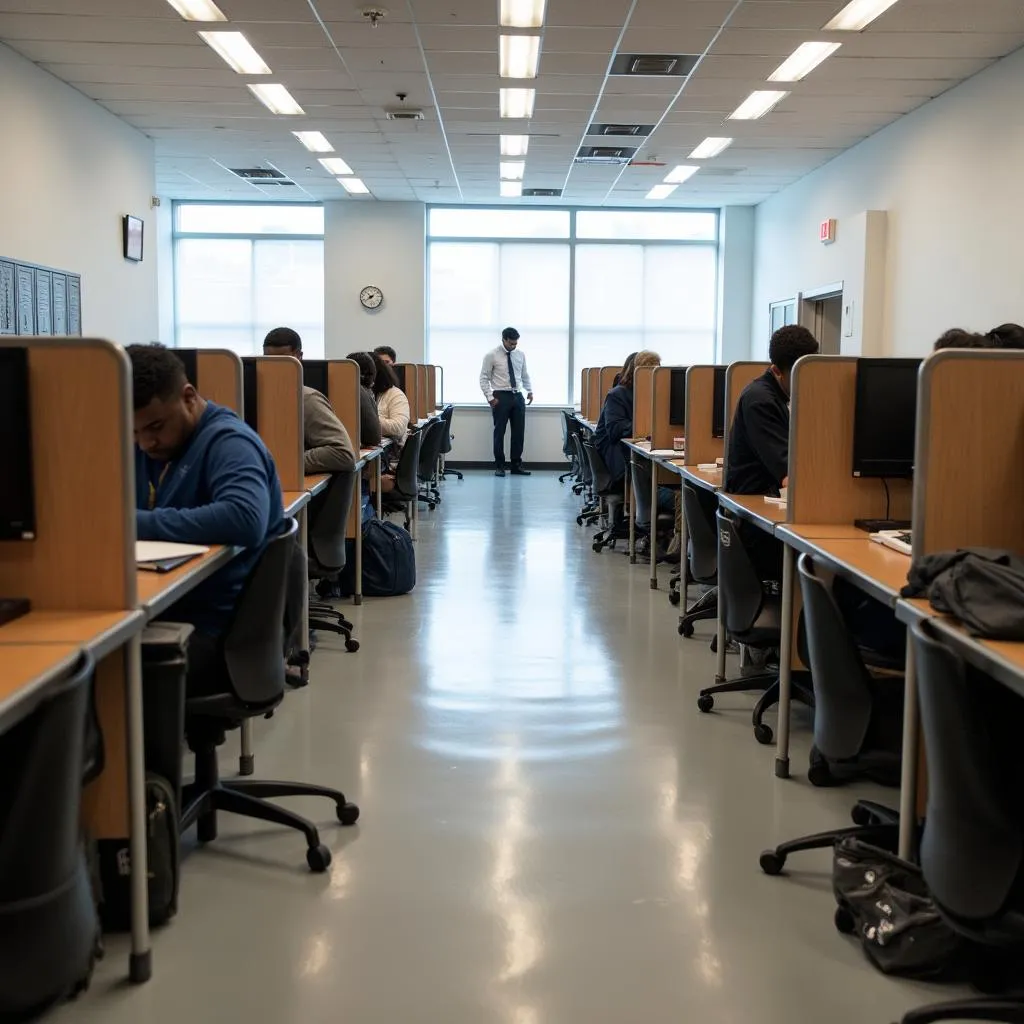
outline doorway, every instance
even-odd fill
[[[843,287],[841,283],[801,294],[801,308],[800,323],[811,331],[819,343],[821,354],[838,355],[841,351],[841,341],[843,333]]]

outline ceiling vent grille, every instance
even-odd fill
[[[649,136],[654,129],[654,125],[640,124],[608,123],[593,123],[588,127],[587,134],[588,136],[633,137],[640,138]]]
[[[613,62],[611,72],[612,76],[673,77],[686,77],[691,73],[699,58],[695,55],[645,54],[619,54]]]
[[[549,198],[556,198],[562,196],[563,190],[559,188],[524,188],[522,191],[522,197]]]
[[[420,121],[425,120],[425,114],[423,110],[418,108],[408,108],[404,107],[385,109],[386,119],[392,121]]]
[[[637,147],[584,146],[579,149],[575,162],[581,164],[600,164],[615,165],[628,164],[637,152]]]
[[[254,168],[229,169],[231,172],[243,180],[259,186],[273,185],[290,186],[296,185],[284,173],[275,168],[258,167]]]

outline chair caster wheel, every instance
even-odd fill
[[[599,543],[593,543],[592,547],[595,553],[600,553],[602,549],[602,545]]]
[[[829,787],[834,784],[834,780],[827,762],[820,761],[811,764],[808,770],[807,776],[810,783],[817,787]],[[853,813],[855,823],[862,824],[856,821],[856,815],[858,810],[855,806]]]
[[[352,803],[337,804],[336,811],[339,822],[343,825],[348,826],[354,825],[358,821],[360,814],[360,810],[358,806]]]
[[[692,637],[694,630],[692,623],[685,621],[680,621],[678,628],[679,635],[687,638]]]
[[[854,824],[861,827],[871,825],[874,821],[874,817],[868,809],[856,803],[851,811],[851,818]]]
[[[757,742],[763,745],[771,744],[773,740],[773,732],[771,728],[763,723],[760,723],[754,726],[754,735]]]
[[[717,653],[718,645],[718,639],[717,634],[711,639],[710,645],[710,649],[712,653]]]
[[[349,638],[345,642],[346,651],[352,653],[357,652],[360,648],[360,644],[358,640]]]
[[[710,713],[714,706],[714,697],[708,694],[703,694],[698,697],[697,705],[700,712],[705,713]]]
[[[326,845],[321,844],[317,846],[308,848],[306,856],[308,866],[313,873],[324,873],[330,865],[332,858],[331,852]]]
[[[759,860],[760,867],[765,874],[772,876],[776,876],[782,873],[784,868],[786,859],[784,855],[780,855],[774,850],[766,850],[761,853]]]
[[[674,606],[678,606],[682,597],[678,591],[670,591],[669,596],[669,602]]]
[[[584,522],[583,516],[581,515],[580,515],[576,517],[576,521],[578,526],[582,526]]]
[[[852,914],[846,909],[842,907],[837,907],[834,916],[834,923],[836,928],[840,933],[849,935],[854,933],[856,929],[856,923]]]

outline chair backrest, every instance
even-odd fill
[[[645,458],[637,458],[632,462],[631,472],[636,524],[649,528],[652,513],[651,502],[652,473],[651,462]]]
[[[561,411],[562,447],[563,456],[571,460],[573,457],[573,451],[570,442],[570,421],[573,415],[570,411],[564,409]]]
[[[432,420],[424,427],[420,450],[420,456],[418,462],[418,474],[420,478],[427,479],[432,476],[437,466],[446,430],[444,422],[440,417]]]
[[[441,455],[446,455],[450,453],[452,449],[452,440],[451,427],[454,409],[453,405],[449,404],[442,409],[441,417],[444,427],[440,452]]]
[[[1007,764],[1019,763],[1020,736],[1005,726],[1019,720],[1018,697],[973,668],[968,668],[956,650],[940,640],[927,621],[912,626],[920,712],[928,770],[928,809],[921,847],[921,865],[928,887],[942,908],[958,919],[979,922],[998,917],[1014,887],[1024,856],[1024,825],[1020,814],[1019,769],[1006,771]]]
[[[580,432],[576,432],[571,435],[571,440],[575,453],[581,481],[585,486],[590,486],[593,478],[590,463],[584,449],[582,435]]]
[[[607,496],[614,490],[621,489],[614,486],[619,482],[613,479],[600,453],[592,442],[587,439],[582,442],[584,451],[591,467],[593,489],[600,495]]]
[[[717,540],[715,516],[718,505],[714,493],[684,481],[682,488],[682,499],[689,541],[688,554],[691,575],[697,582],[707,584],[715,582],[717,575]]]
[[[870,725],[873,702],[873,687],[858,646],[846,623],[829,586],[817,575],[815,562],[806,553],[797,561],[806,627],[806,646],[815,687],[814,741],[817,747],[826,758],[837,760],[853,758],[861,753]]]
[[[361,476],[356,470],[334,474],[328,484],[323,503],[319,505],[309,524],[308,545],[310,558],[309,571],[313,578],[333,577],[342,570],[346,563],[346,540],[347,526],[353,498]]]
[[[401,500],[413,500],[418,495],[418,469],[421,447],[423,439],[423,429],[413,428],[406,440],[395,468],[395,483],[394,492]]]
[[[79,853],[81,803],[87,711],[89,704],[94,666],[91,658],[83,653],[66,679],[51,689],[30,714],[0,735],[0,771],[5,782],[0,787],[0,904],[16,902],[48,894],[69,881]]]
[[[726,627],[731,634],[741,641],[757,620],[763,606],[764,594],[761,580],[742,541],[735,521],[724,515],[720,509],[716,514],[718,541],[718,599],[723,612]]]
[[[283,696],[285,680],[284,638],[285,608],[290,563],[298,532],[298,522],[294,519],[289,519],[283,532],[269,541],[245,582],[223,641],[224,655],[231,687],[240,702],[257,706],[271,703]]]

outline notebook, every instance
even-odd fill
[[[168,572],[208,552],[209,548],[205,546],[155,541],[136,541],[135,552],[135,560],[138,569],[159,572]]]

